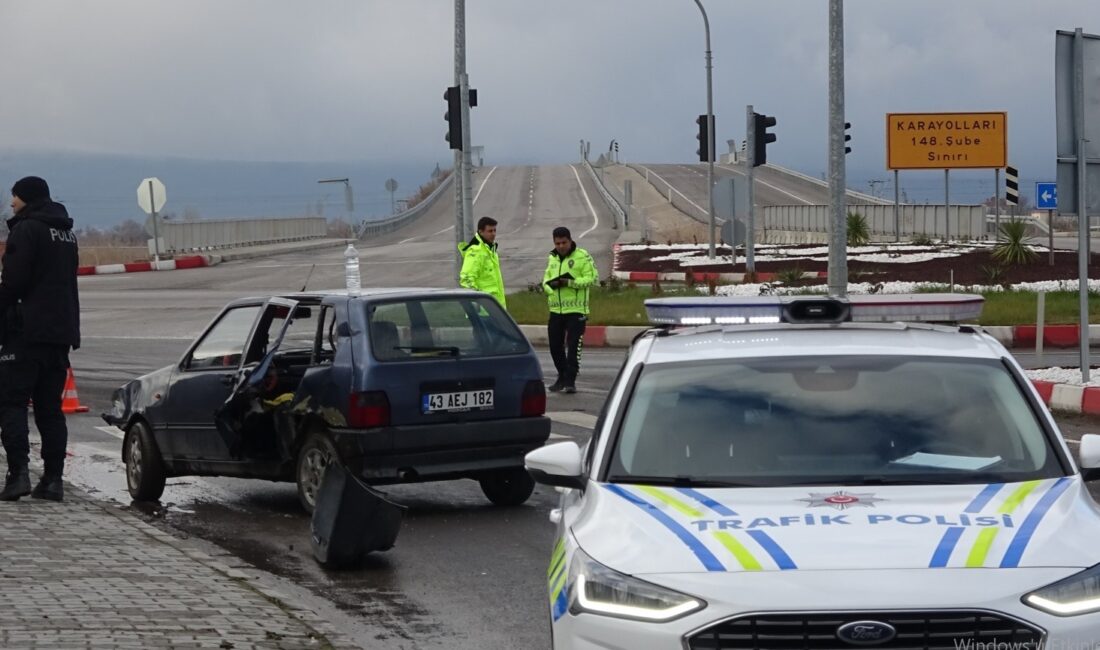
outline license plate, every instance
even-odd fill
[[[489,389],[448,393],[436,393],[424,394],[422,398],[422,413],[447,412],[458,412],[476,410],[488,410],[494,408],[494,389]]]

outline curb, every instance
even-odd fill
[[[139,272],[179,270],[212,266],[220,261],[206,256],[184,256],[172,259],[155,262],[150,261],[92,266],[82,266],[77,269],[77,276],[92,275],[102,275]]]
[[[1100,416],[1100,387],[1069,385],[1037,380],[1031,380],[1042,400],[1051,410],[1064,412]]]
[[[613,271],[613,276],[619,280],[629,282],[686,282],[688,273],[684,272],[626,271]],[[707,282],[712,280],[718,282],[742,283],[747,273],[692,272],[694,282]],[[778,274],[771,272],[756,272],[755,276],[756,282],[772,282],[778,280]],[[803,272],[803,278],[821,279],[827,277],[827,272]]]
[[[585,330],[584,337],[584,347],[628,347],[636,336],[642,332],[652,328],[648,326],[616,326],[588,325]],[[540,325],[520,324],[520,328],[523,333],[533,345],[547,346],[549,341],[546,325]]]

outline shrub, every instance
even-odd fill
[[[867,244],[870,240],[870,231],[865,217],[859,213],[853,212],[849,212],[847,216],[847,244],[850,246],[859,246]]]
[[[791,285],[798,284],[803,278],[803,271],[798,267],[793,267],[795,268],[780,270],[776,275],[777,279],[785,285]]]
[[[911,243],[915,245],[922,246],[930,246],[934,243],[932,238],[924,232],[919,234],[915,235],[911,238]]]
[[[1023,222],[1014,220],[1001,224],[998,239],[991,254],[992,258],[1003,265],[1020,264],[1032,261],[1038,254],[1029,246],[1030,239],[1027,235],[1027,225]]]
[[[1000,264],[996,263],[980,267],[986,284],[992,286],[998,285],[1002,286],[1006,286],[1006,267]]]

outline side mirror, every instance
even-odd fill
[[[1079,464],[1081,471],[1082,478],[1086,481],[1092,481],[1100,479],[1100,435],[1092,434],[1085,434],[1082,437],[1079,449]]]
[[[553,486],[580,489],[584,488],[586,481],[583,475],[583,458],[579,447],[573,442],[562,442],[537,449],[528,453],[525,458],[525,466],[528,472],[535,481],[542,484]]]

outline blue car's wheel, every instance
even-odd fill
[[[124,442],[127,485],[131,498],[137,501],[157,501],[163,493],[166,481],[166,475],[160,453],[156,446],[149,426],[144,421],[137,421],[128,428]]]

